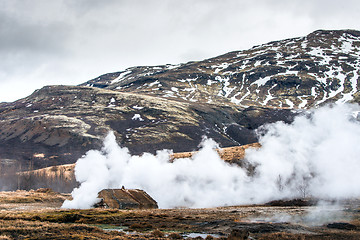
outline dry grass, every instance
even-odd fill
[[[27,191],[23,190],[19,190],[12,192],[0,192],[0,203],[26,203],[47,202],[57,202],[62,203],[65,199],[69,199],[71,195],[67,194],[62,194],[54,192],[50,189],[40,189],[38,190],[33,190]]]
[[[68,223],[76,223],[99,224],[105,224],[123,220],[127,215],[127,213],[122,211],[114,210],[92,209],[87,210],[52,210],[46,211],[42,210],[34,211],[26,211],[22,212],[18,211],[6,211],[0,212],[0,219],[9,220],[14,220],[37,221],[45,222]]]
[[[70,210],[16,212],[12,211],[4,211],[0,212],[0,231],[2,239],[118,239],[182,239],[180,232],[206,232],[212,229],[222,229],[226,232],[238,226],[249,226],[246,231],[242,232],[236,231],[231,232],[228,239],[247,239],[242,237],[247,236],[248,232],[253,239],[281,239],[288,240],[319,239],[359,239],[360,235],[359,231],[347,231],[323,228],[310,228],[311,234],[298,233],[285,231],[266,232],[268,228],[264,228],[265,232],[257,231],[252,234],[250,222],[236,222],[231,220],[234,216],[240,214],[222,207],[221,209],[193,209],[163,210],[159,209],[155,210],[124,210],[106,209]],[[111,226],[106,229],[118,226],[122,228],[127,226],[129,231],[135,231],[129,235],[120,231],[106,231],[100,226]],[[257,207],[249,207],[252,212]],[[355,220],[352,222],[358,224],[360,220]],[[286,224],[282,226],[292,227]],[[245,208],[237,210],[247,210]],[[225,236],[220,239],[226,239]],[[211,221],[211,225],[207,226]]]
[[[65,181],[69,181],[74,178],[74,172],[75,164],[67,164],[63,165],[53,166],[49,167],[40,169],[29,171],[20,172],[19,174],[22,175],[29,175],[33,174],[38,175],[42,175],[50,179],[55,179],[59,176],[62,175],[63,180]]]
[[[90,226],[83,224],[69,224],[53,223],[36,221],[14,220],[0,220],[0,232],[5,235],[6,239],[71,239],[114,239],[114,237],[121,239],[128,239],[124,237],[124,233],[112,231],[106,232],[96,227]]]
[[[252,143],[254,144],[249,144],[241,146],[223,148],[221,149],[217,149],[217,151],[222,160],[229,162],[235,162],[241,160],[243,160],[245,156],[245,150],[249,148],[259,148],[261,147],[260,143]],[[175,159],[184,158],[190,158],[197,152],[182,152],[180,153],[173,153],[170,157],[171,161],[174,161]]]
[[[154,237],[164,237],[165,235],[163,232],[157,229],[153,231],[152,230],[151,235]]]
[[[5,235],[0,235],[0,240],[8,240],[13,239],[9,236]]]
[[[280,233],[276,233],[264,234],[264,235],[259,237],[258,240],[305,240],[305,235],[298,234],[294,234],[281,232]]]
[[[347,212],[346,219],[353,219],[350,223],[358,227],[352,230],[338,229],[330,229],[325,225],[318,227],[305,226],[292,223],[253,222],[252,219],[260,219],[279,214],[297,215],[306,213],[306,209],[311,209],[312,207],[237,206],[229,207],[202,209],[158,209],[136,210],[101,209],[74,210],[68,209],[33,209],[23,208],[34,203],[23,203],[22,201],[29,202],[28,198],[32,199],[40,198],[43,204],[55,204],[54,199],[60,194],[45,189],[37,191],[20,191],[9,193],[0,193],[0,196],[7,196],[6,201],[19,202],[12,205],[19,206],[18,210],[5,210],[0,208],[0,239],[135,239],[182,239],[181,233],[221,233],[221,239],[226,239],[228,235],[231,239],[240,239],[248,234],[255,239],[300,239],[360,239],[360,212],[357,207]],[[120,231],[124,229],[132,233],[130,235]],[[245,232],[233,231],[237,229],[245,229]],[[210,235],[207,239],[213,239]]]
[[[155,232],[139,234],[133,234],[127,235],[126,233],[119,231],[105,231],[101,228],[84,224],[70,223],[70,224],[39,221],[19,220],[0,220],[0,232],[1,234],[0,239],[65,239],[129,239],[170,239],[161,232]],[[180,239],[183,238],[179,235]]]
[[[360,230],[360,219],[358,218],[356,219],[354,219],[349,223],[354,225],[357,226]],[[359,211],[360,213],[360,210],[358,210]]]

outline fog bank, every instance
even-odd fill
[[[157,201],[160,208],[189,207],[195,208],[245,204],[262,203],[276,199],[305,197],[330,198],[339,198],[360,197],[360,188],[358,184],[360,180],[360,149],[357,145],[360,141],[360,126],[358,114],[360,106],[347,104],[340,106],[326,106],[298,116],[291,125],[279,122],[261,127],[258,131],[260,137],[261,149],[249,149],[246,153],[246,161],[256,166],[254,174],[250,174],[245,170],[236,165],[231,165],[221,160],[215,150],[218,146],[213,140],[205,138],[201,144],[201,150],[191,158],[178,159],[173,163],[169,163],[169,150],[158,151],[156,155],[146,153],[141,156],[131,156],[126,148],[120,147],[116,142],[114,134],[110,133],[104,140],[104,146],[101,151],[91,150],[83,157],[78,160],[75,169],[76,180],[81,183],[80,187],[72,190],[73,200],[64,202],[63,208],[89,208],[98,201],[96,193],[105,188],[138,188],[144,190]]]

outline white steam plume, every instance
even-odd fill
[[[72,192],[73,200],[64,202],[63,208],[88,208],[98,201],[96,193],[105,188],[140,188],[149,193],[158,203],[161,208],[186,207],[207,207],[266,202],[274,199],[310,196],[324,198],[343,198],[360,196],[360,158],[360,123],[354,118],[353,113],[360,110],[358,105],[344,105],[323,107],[296,118],[292,124],[287,124],[280,122],[262,127],[260,142],[263,148],[257,150],[251,149],[246,152],[247,161],[256,166],[255,175],[248,176],[247,171],[237,166],[222,161],[215,150],[217,146],[212,139],[204,139],[201,150],[191,159],[178,159],[173,163],[168,162],[171,151],[166,150],[158,151],[156,155],[146,153],[141,156],[131,156],[126,148],[122,148],[117,145],[114,134],[110,133],[105,139],[102,151],[91,150],[77,162],[75,169],[75,177],[82,184]]]
[[[279,197],[296,197],[297,193],[299,197],[310,196],[321,198],[343,198],[360,196],[360,173],[360,123],[357,115],[359,109],[358,105],[324,106],[305,115],[297,117],[292,124],[276,123],[265,127],[265,132],[260,141],[262,148],[257,151],[247,151],[247,159],[254,164],[259,164],[257,168],[258,176],[253,180],[263,188],[263,200]]]

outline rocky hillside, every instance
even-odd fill
[[[280,121],[291,122],[294,116],[304,109],[330,102],[342,103],[352,101],[359,103],[360,31],[346,31],[317,31],[305,37],[283,40],[254,47],[248,50],[234,52],[202,61],[176,65],[169,65],[150,67],[135,67],[119,72],[106,74],[78,86],[48,86],[36,91],[32,95],[11,103],[1,103],[0,108],[0,172],[7,171],[11,166],[24,170],[63,164],[73,163],[88,150],[101,148],[103,137],[110,131],[114,131],[120,145],[128,147],[131,153],[139,154],[165,148],[172,149],[177,152],[195,151],[204,135],[212,138],[224,147],[253,143],[258,140],[253,130],[266,123]]]
[[[114,131],[120,144],[129,148],[130,152],[134,154],[140,154],[144,152],[155,152],[160,149],[172,149],[176,152],[190,151],[196,149],[204,135],[210,137],[219,142],[221,146],[231,146],[255,142],[258,140],[252,131],[266,122],[271,122],[279,120],[290,121],[294,114],[290,110],[253,107],[245,108],[234,105],[201,104],[183,101],[178,101],[146,95],[114,91],[91,87],[59,86],[49,86],[37,91],[28,97],[7,105],[0,109],[0,152],[3,166],[21,161],[22,169],[46,167],[61,164],[73,163],[87,151],[91,149],[100,149],[102,145],[102,139],[110,131]]]
[[[120,72],[106,74],[82,84],[92,86],[124,92],[134,92],[172,99],[182,99],[186,101],[202,103],[233,103],[239,106],[262,106],[278,108],[308,108],[330,102],[342,103],[350,101],[360,102],[359,88],[360,51],[360,32],[352,30],[336,31],[328,31],[320,30],[312,33],[308,36],[272,42],[252,48],[248,50],[231,52],[224,55],[202,61],[176,65],[168,65],[149,67],[133,67]]]

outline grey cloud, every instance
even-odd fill
[[[231,51],[246,49],[256,45],[279,39],[302,36],[318,29],[360,28],[358,17],[360,3],[356,0],[318,0],[312,1],[296,0],[292,1],[280,0],[260,0],[254,1],[238,0],[107,0],[0,0],[0,57],[2,61],[0,68],[0,84],[5,81],[20,82],[25,80],[36,82],[39,86],[45,82],[49,84],[61,83],[66,84],[77,84],[103,73],[122,70],[127,67],[138,65],[151,65],[183,62],[211,57]],[[4,90],[0,96],[12,90]]]
[[[53,51],[57,53],[57,54],[66,48],[66,43],[69,39],[68,38],[72,31],[72,28],[69,24],[57,22],[44,22],[40,24],[29,23],[21,21],[21,19],[15,19],[2,13],[0,16],[0,51],[15,51],[19,52],[24,51],[42,51],[40,52]]]

